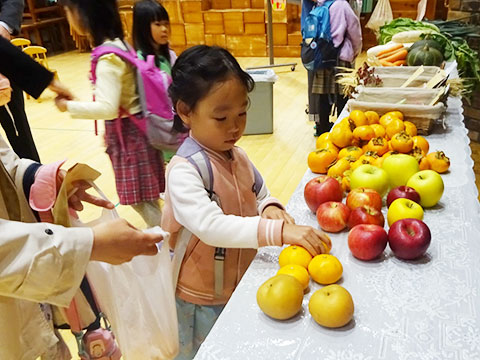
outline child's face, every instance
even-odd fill
[[[151,30],[152,38],[154,42],[154,46],[163,45],[167,44],[169,39],[169,22],[164,20],[162,21],[153,21],[151,24]]]
[[[181,106],[177,111],[184,122],[190,127],[193,137],[203,145],[213,150],[221,152],[231,150],[243,134],[246,124],[246,115],[248,104],[248,94],[245,87],[237,77],[230,77],[226,81],[216,84],[204,98],[198,102],[193,110],[186,113],[181,113]]]

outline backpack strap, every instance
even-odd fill
[[[204,149],[194,140],[190,137],[187,137],[176,153],[176,155],[186,158],[195,168],[201,177],[205,188],[208,193],[211,200],[216,202],[220,207],[220,202],[213,190],[214,180],[211,163]],[[226,249],[216,247],[214,255],[214,273],[215,295],[220,298],[223,294],[224,264],[225,259]],[[181,260],[174,260],[174,275],[176,270],[176,269],[183,258],[186,248],[187,241],[190,240],[191,232],[184,228],[180,232],[176,247],[174,253],[177,253],[177,246],[178,248],[178,256],[183,255]]]
[[[251,166],[254,173],[254,182],[253,189],[252,189],[255,193],[258,198],[258,196],[263,186],[264,180],[263,182],[263,178],[257,169],[251,161],[250,162]]]

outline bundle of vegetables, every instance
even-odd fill
[[[433,20],[427,22],[438,27],[441,33],[447,33],[453,37],[464,37],[468,35],[475,34],[480,34],[480,27],[475,25],[469,24],[459,20],[447,20],[449,21],[441,20]]]
[[[373,56],[373,61],[378,63],[382,66],[402,66],[407,64],[407,59],[408,51],[403,44],[392,44],[392,46],[380,51]]]
[[[464,88],[464,97],[468,99],[469,96],[472,92],[480,87],[480,63],[479,54],[475,51],[471,49],[465,39],[460,37],[453,37],[447,33],[439,34],[429,34],[425,36],[426,39],[435,41],[441,45],[443,51],[443,55],[446,61],[451,61],[456,60],[458,72]]]
[[[378,40],[379,44],[385,44],[392,40],[393,36],[400,33],[413,31],[418,30],[417,34],[410,33],[412,37],[409,36],[405,39],[395,39],[395,42],[400,42],[404,43],[411,42],[415,42],[422,33],[437,33],[441,30],[435,25],[430,23],[420,21],[416,21],[408,18],[398,18],[385,25],[380,28],[380,35]],[[413,37],[414,34],[417,37]]]

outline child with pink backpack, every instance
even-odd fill
[[[175,149],[178,145],[177,135],[172,131],[173,115],[170,102],[167,95],[167,89],[171,79],[168,74],[157,69],[152,58],[142,61],[138,59],[135,52],[123,39],[123,31],[116,0],[95,1],[63,0],[69,22],[77,32],[88,36],[94,48],[92,55],[92,79],[95,85],[94,101],[68,101],[62,98],[56,99],[57,107],[62,111],[68,111],[74,118],[105,119],[105,132],[106,150],[112,162],[118,196],[121,205],[131,205],[142,217],[149,228],[161,223],[161,210],[158,200],[165,186],[163,153],[158,147]],[[159,70],[152,73],[151,69]]]

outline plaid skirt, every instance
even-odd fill
[[[312,87],[312,93],[319,94],[333,94],[336,92],[335,79],[335,67],[330,69],[320,69],[316,71],[313,78]],[[353,68],[353,63],[347,62],[340,60],[338,66],[343,67]],[[342,94],[342,89],[339,84],[339,93]]]
[[[129,118],[123,118],[121,121],[121,136],[123,137],[124,147],[122,146],[116,124],[116,120],[109,120],[105,121],[105,133],[106,151],[111,160],[115,177],[116,188],[121,205],[131,205],[146,201],[158,200],[160,193],[165,191],[165,173],[163,156],[162,152],[152,147],[148,142],[145,136]]]

